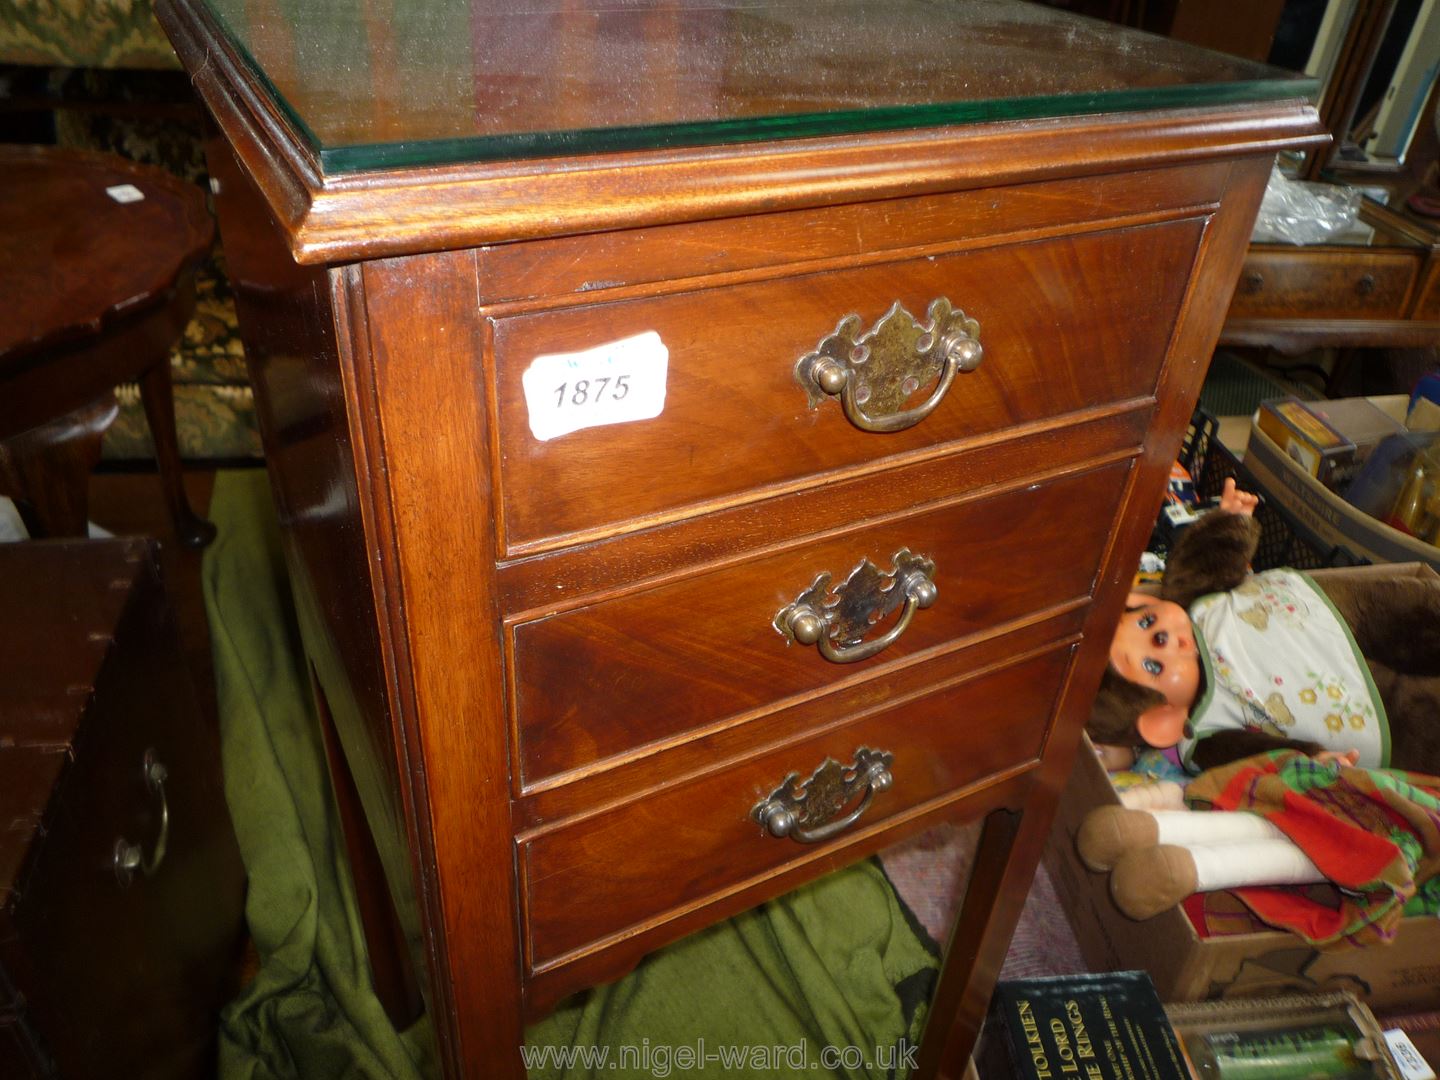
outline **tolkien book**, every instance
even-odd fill
[[[994,991],[977,1065],[985,1080],[1190,1080],[1179,1044],[1148,974],[1134,971],[1001,982]]]

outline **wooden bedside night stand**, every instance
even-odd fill
[[[1244,62],[1016,3],[841,2],[816,11],[775,4],[538,5],[507,15],[465,3],[277,9],[225,0],[168,0],[158,11],[217,126],[211,157],[219,213],[314,678],[357,793],[402,929],[417,944],[444,1065],[451,1075],[520,1075],[521,1028],[571,991],[622,975],[646,952],[940,821],[987,820],[922,1049],[922,1072],[962,1072],[1073,756],[1109,638],[1222,321],[1275,150],[1322,139],[1305,82]]]

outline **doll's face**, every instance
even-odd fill
[[[1112,642],[1110,659],[1117,672],[1131,682],[1156,690],[1171,704],[1188,712],[1194,703],[1200,683],[1200,663],[1188,613],[1174,602],[1158,601],[1125,611]]]

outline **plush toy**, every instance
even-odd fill
[[[1257,500],[1227,481],[1220,505],[1182,533],[1168,563],[1159,598],[1133,593],[1110,646],[1110,660],[1086,730],[1097,745],[1178,747],[1182,761],[1192,773],[1278,748],[1332,753],[1347,763],[1440,773],[1440,577],[1313,578],[1294,570],[1248,571],[1260,534],[1252,513]]]

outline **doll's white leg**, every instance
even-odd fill
[[[1226,845],[1254,840],[1284,838],[1285,834],[1265,818],[1248,812],[1210,811],[1152,811],[1156,824],[1156,843],[1185,846],[1202,845]]]
[[[1283,837],[1282,833],[1263,817],[1243,812],[1172,810],[1140,810],[1107,805],[1088,814],[1077,833],[1076,846],[1081,859],[1090,869],[1101,872],[1111,869],[1126,852],[1159,844],[1183,845],[1238,842]]]
[[[1245,886],[1307,884],[1325,880],[1322,874],[1295,844],[1283,837],[1212,846],[1160,844],[1125,852],[1116,862],[1110,876],[1111,895],[1122,912],[1136,919],[1146,919],[1174,907],[1192,893]]]
[[[1146,810],[1185,810],[1184,788],[1176,781],[1160,781],[1154,783],[1140,784],[1122,789],[1116,794],[1122,806],[1129,809]]]
[[[1249,886],[1311,884],[1326,880],[1324,876],[1299,847],[1282,834],[1279,838],[1254,840],[1216,846],[1196,845],[1188,848],[1196,866],[1196,891],[1208,891]]]

